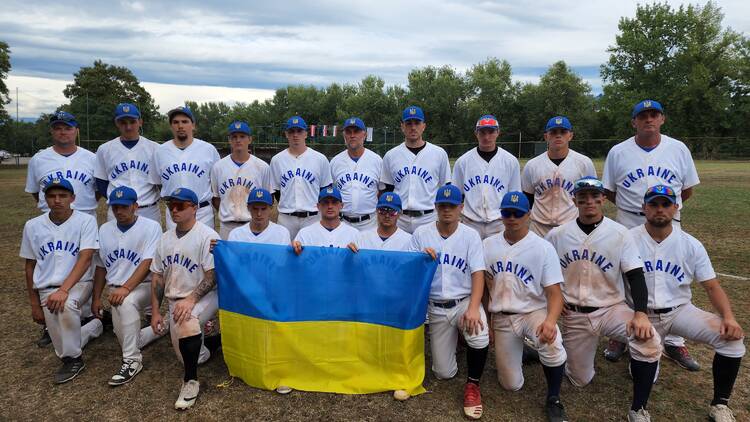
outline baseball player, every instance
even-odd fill
[[[643,100],[634,106],[631,116],[631,124],[636,132],[634,136],[614,146],[609,152],[605,161],[602,181],[607,191],[607,198],[617,206],[616,221],[628,228],[634,227],[645,223],[645,218],[641,209],[643,197],[647,188],[657,184],[667,185],[674,189],[677,195],[678,209],[692,195],[694,186],[699,184],[698,174],[689,149],[682,142],[660,133],[660,128],[666,122],[662,105],[654,100]],[[696,371],[700,369],[698,362],[692,358],[681,337],[670,335],[665,339],[664,355],[690,371]],[[618,360],[625,350],[624,344],[611,342],[605,351],[605,357],[613,361]],[[679,209],[675,216],[675,223],[679,224],[681,218]]]
[[[149,325],[141,329],[141,313],[150,303],[151,294],[150,273],[149,269],[162,232],[160,223],[143,215],[137,215],[140,209],[136,190],[126,186],[119,186],[111,191],[108,202],[114,218],[101,226],[99,230],[100,248],[95,260],[97,264],[94,277],[92,313],[101,319],[103,307],[101,297],[106,283],[109,288],[108,300],[112,307],[112,323],[122,351],[122,361],[119,371],[109,379],[109,385],[118,386],[129,382],[143,369],[141,348],[159,337]]]
[[[574,182],[573,193],[579,213],[577,218],[551,230],[546,238],[555,248],[563,271],[564,281],[562,288],[565,301],[563,316],[561,320],[561,332],[567,355],[566,374],[573,385],[582,387],[590,383],[594,375],[594,361],[599,336],[605,336],[628,342],[631,352],[630,368],[633,381],[633,399],[628,416],[628,421],[651,421],[646,407],[662,350],[661,339],[652,326],[646,313],[648,293],[643,273],[643,264],[637,247],[627,228],[603,216],[602,208],[606,199],[602,182],[592,177],[585,177]],[[629,284],[634,304],[634,311],[625,302],[625,288],[623,275]]]
[[[466,339],[468,375],[464,390],[464,415],[470,419],[479,419],[483,412],[479,384],[489,349],[489,333],[486,315],[481,302],[484,290],[484,273],[485,269],[482,242],[477,232],[460,222],[463,205],[463,196],[460,189],[452,184],[438,188],[434,201],[437,212],[437,222],[418,227],[412,237],[411,250],[424,251],[439,263],[432,281],[428,304],[429,330],[433,372],[438,379],[450,379],[457,374],[456,350],[459,332]]]
[[[545,409],[549,422],[561,422],[567,419],[559,398],[565,363],[567,357],[557,324],[557,320],[563,308],[563,299],[560,285],[564,282],[556,252],[552,245],[529,230],[529,203],[522,191],[510,191],[505,194],[500,205],[505,232],[486,238],[483,243],[487,282],[490,300],[488,308],[492,316],[492,324],[496,352],[496,364],[499,383],[505,390],[518,391],[523,387],[522,356],[525,338],[529,339],[538,353],[547,383],[547,393]]]
[[[235,229],[230,232],[227,240],[243,242],[283,245],[291,245],[291,239],[288,230],[284,227],[271,221],[270,218],[273,206],[273,198],[270,192],[261,188],[254,188],[247,197],[247,208],[252,218],[249,223]]]
[[[385,191],[395,191],[400,197],[403,204],[402,214],[398,221],[398,226],[409,233],[414,233],[417,227],[434,222],[436,218],[433,202],[438,189],[451,181],[450,165],[446,151],[439,147],[422,139],[422,135],[426,127],[425,118],[422,108],[415,106],[409,106],[402,113],[401,129],[404,134],[404,142],[388,151],[383,158],[383,171],[381,179],[385,186]]]
[[[218,239],[218,234],[211,228],[196,219],[200,204],[197,194],[188,188],[178,188],[167,197],[167,206],[175,227],[163,233],[151,264],[152,280],[151,306],[154,311],[151,320],[151,328],[157,333],[163,333],[168,326],[174,350],[184,365],[184,374],[182,387],[174,408],[181,410],[191,407],[196,401],[200,386],[197,376],[197,366],[207,360],[211,354],[209,350],[203,343],[203,329],[206,322],[214,318],[218,309],[218,299],[214,275],[214,260],[210,250],[211,239]],[[159,287],[164,287],[165,297],[169,300],[168,313],[164,318],[159,311]]]
[[[479,145],[462,155],[454,164],[452,179],[454,184],[463,190],[465,200],[462,217],[462,222],[477,231],[482,239],[498,233],[503,229],[499,206],[505,192],[520,190],[520,166],[518,161],[513,155],[502,149],[497,147],[496,142],[500,132],[499,123],[493,115],[484,115],[477,122],[475,126],[475,135]]]
[[[322,154],[306,146],[307,126],[304,120],[299,116],[290,117],[285,126],[285,135],[288,141],[288,148],[272,157],[270,165],[270,188],[278,201],[278,223],[288,229],[294,239],[301,228],[314,224],[319,220],[318,212],[316,208],[317,197],[321,189],[332,184],[330,165],[326,157]]]
[[[349,244],[349,247],[354,253],[361,249],[388,250],[393,251],[410,251],[411,239],[412,235],[399,228],[397,223],[401,210],[401,199],[395,192],[386,192],[380,196],[376,207],[377,215],[377,227],[359,233],[354,242]]]
[[[249,193],[254,187],[269,188],[268,175],[269,165],[259,158],[249,153],[249,146],[252,141],[251,129],[245,121],[235,121],[229,124],[229,141],[231,149],[231,154],[221,159],[212,167],[210,176],[213,195],[213,206],[219,212],[220,228],[219,234],[225,241],[232,230],[246,224],[252,218],[246,202]]]
[[[195,121],[191,110],[185,106],[180,106],[168,112],[169,123],[173,135],[172,139],[160,145],[156,152],[156,164],[161,180],[161,196],[166,197],[179,188],[186,188],[195,192],[199,199],[197,219],[210,228],[214,228],[214,220],[213,209],[211,205],[212,196],[210,179],[211,169],[216,162],[220,160],[219,154],[215,147],[207,142],[193,137]],[[171,213],[167,211],[166,216],[167,229],[174,229],[175,224],[171,219]]]
[[[341,192],[344,205],[342,215],[344,222],[361,231],[373,229],[377,226],[375,219],[375,211],[379,191],[382,187],[379,181],[382,171],[382,158],[374,152],[364,147],[364,143],[367,136],[366,127],[363,121],[355,116],[344,121],[343,132],[346,150],[336,155],[330,162],[333,182]]]
[[[333,186],[329,186],[320,190],[317,207],[320,214],[320,219],[318,223],[302,228],[297,235],[292,243],[295,252],[298,256],[305,246],[314,246],[344,248],[354,241],[359,232],[358,230],[346,224],[342,224],[339,218],[343,205],[341,192]]]
[[[647,189],[642,210],[647,222],[630,230],[644,261],[645,276],[648,289],[648,317],[656,330],[663,338],[666,334],[674,333],[692,340],[710,345],[714,349],[713,368],[714,395],[709,410],[709,417],[715,421],[735,421],[728,403],[745,351],[743,341],[744,333],[734,316],[728,297],[717,280],[707,252],[701,243],[672,222],[679,209],[676,190],[666,185],[657,185]],[[693,281],[699,282],[705,290],[718,315],[700,309],[691,303],[691,285]]]
[[[97,225],[94,217],[71,208],[75,198],[73,183],[63,178],[51,178],[42,189],[48,211],[26,222],[23,232],[20,255],[25,261],[25,274],[33,321],[46,324],[57,356],[61,359],[63,364],[54,374],[54,383],[61,384],[73,379],[86,367],[82,358],[82,348],[93,338],[100,336],[103,331],[102,321],[95,318],[81,326],[81,306],[90,299],[93,287],[91,259],[98,247]]]
[[[119,132],[119,136],[101,145],[96,152],[96,164],[94,173],[99,194],[107,199],[117,187],[128,186],[136,191],[138,199],[138,214],[155,221],[161,223],[161,211],[158,203],[160,198],[159,189],[160,179],[154,159],[159,145],[151,140],[140,135],[140,130],[143,123],[140,112],[134,104],[123,103],[116,105],[114,121]],[[112,207],[108,209],[108,222],[115,218],[112,212]]]
[[[550,119],[545,126],[544,138],[547,143],[547,151],[528,161],[524,167],[521,179],[522,188],[532,206],[530,217],[530,229],[543,238],[553,228],[575,219],[578,214],[578,210],[574,202],[572,194],[574,181],[586,176],[596,176],[596,171],[591,159],[569,148],[569,144],[574,135],[572,126],[567,117],[557,116]]]

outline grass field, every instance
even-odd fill
[[[23,279],[23,264],[18,255],[23,223],[38,214],[29,195],[23,192],[25,169],[4,169],[0,170],[0,282],[0,317],[3,342],[0,371],[3,386],[0,393],[0,420],[60,419],[95,420],[141,420],[158,418],[204,420],[364,420],[375,421],[406,420],[461,420],[462,386],[465,378],[465,354],[459,350],[459,375],[451,381],[436,381],[428,369],[424,384],[429,392],[402,403],[394,401],[389,393],[358,396],[296,392],[286,396],[254,389],[235,378],[228,386],[218,386],[231,380],[221,356],[214,357],[199,369],[201,395],[194,408],[184,413],[178,413],[172,408],[181,382],[181,365],[177,362],[168,339],[162,339],[144,350],[144,371],[130,384],[114,389],[107,385],[108,378],[120,367],[120,350],[114,335],[110,330],[83,350],[87,368],[75,381],[59,386],[52,385],[52,374],[60,364],[51,347],[40,349],[33,345],[39,334],[39,327],[32,321]],[[702,182],[683,212],[683,227],[705,244],[717,272],[749,278],[750,232],[750,162],[697,162]],[[703,346],[688,344],[702,366],[701,372],[688,373],[666,359],[663,363],[660,378],[652,394],[649,407],[654,421],[706,421],[708,402],[712,396],[711,351]],[[625,360],[615,364],[606,362],[598,352],[596,365],[597,375],[591,385],[581,389],[564,382],[561,396],[572,421],[597,421],[624,420],[631,395],[631,385]],[[519,393],[500,390],[496,378],[493,352],[490,356],[482,383],[486,421],[530,421],[545,420],[542,408],[545,384],[539,364],[523,367],[527,383]],[[746,331],[750,329],[750,282],[731,278],[720,278],[733,303],[737,318]],[[742,366],[731,402],[738,420],[750,421],[750,365],[745,361]],[[702,287],[694,289],[694,302],[706,309],[709,305]]]

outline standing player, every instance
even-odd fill
[[[678,211],[676,190],[664,185],[656,185],[646,190],[643,210],[647,222],[630,230],[644,260],[646,280],[648,288],[648,316],[657,331],[662,337],[672,332],[701,343],[709,344],[714,350],[713,365],[714,396],[709,409],[709,417],[715,421],[735,421],[728,403],[745,351],[743,330],[735,319],[728,297],[720,285],[705,249],[699,241],[671,222]],[[699,282],[705,290],[718,315],[701,310],[691,303],[691,285],[693,281]]]
[[[676,192],[678,208],[674,221],[679,224],[682,205],[693,193],[693,187],[699,184],[698,174],[689,149],[681,142],[661,133],[660,129],[665,122],[665,117],[661,103],[651,100],[643,100],[634,106],[631,116],[631,124],[636,132],[634,136],[614,146],[609,152],[604,165],[603,180],[608,199],[618,207],[616,221],[628,228],[644,224],[645,220],[642,210],[643,197],[648,187],[658,184],[668,185]],[[665,339],[664,355],[690,371],[697,371],[701,368],[696,360],[692,358],[681,337],[670,335]],[[614,361],[619,360],[625,349],[624,343],[610,342],[605,352],[606,359]]]
[[[92,257],[98,248],[97,227],[94,217],[71,208],[75,198],[73,185],[67,179],[53,178],[46,183],[43,189],[44,197],[49,211],[26,222],[23,232],[20,255],[25,261],[25,276],[33,321],[46,324],[56,354],[64,363],[54,374],[54,382],[58,384],[68,382],[77,376],[85,367],[82,357],[82,349],[90,339],[100,336],[103,331],[102,321],[95,318],[81,327],[81,307],[91,298],[93,273],[91,263]]]
[[[574,135],[570,121],[565,116],[557,116],[550,119],[546,124],[544,136],[547,146],[546,152],[528,161],[524,167],[521,179],[522,188],[532,206],[530,217],[530,230],[543,237],[553,228],[575,219],[579,214],[573,199],[573,183],[580,178],[587,176],[596,177],[596,171],[591,159],[569,148],[569,144]]]
[[[426,127],[424,114],[421,108],[414,106],[409,106],[402,113],[401,129],[404,134],[404,142],[388,151],[383,158],[383,172],[380,180],[385,184],[386,191],[394,191],[401,197],[403,205],[402,215],[398,221],[399,227],[410,233],[414,233],[417,227],[434,222],[436,218],[433,202],[438,189],[451,181],[450,165],[446,151],[441,148],[422,139],[422,135]]]
[[[154,161],[159,144],[140,135],[140,130],[143,124],[139,110],[134,104],[122,103],[116,106],[114,121],[120,136],[101,145],[96,151],[96,165],[94,174],[100,195],[106,198],[118,187],[127,186],[135,190],[138,198],[138,214],[155,221],[161,223],[161,211],[158,203],[160,195],[159,191],[160,177]],[[108,221],[114,220],[111,207],[108,213]]]
[[[645,408],[650,394],[662,349],[660,336],[655,332],[646,314],[648,293],[643,273],[643,265],[638,249],[629,232],[625,227],[605,217],[602,210],[605,199],[603,183],[591,176],[574,181],[574,197],[579,213],[576,219],[551,230],[546,238],[555,248],[563,269],[564,283],[562,287],[566,309],[561,321],[562,338],[568,356],[566,374],[573,385],[582,387],[590,383],[595,374],[594,362],[599,336],[605,336],[628,342],[631,352],[630,368],[633,381],[633,400],[627,417],[630,422],[647,422],[651,419]],[[633,299],[635,312],[625,302],[625,287],[623,275],[629,284]]]
[[[478,146],[462,155],[454,164],[452,180],[454,184],[463,190],[465,197],[465,201],[462,217],[462,222],[477,231],[483,239],[502,231],[503,225],[500,214],[500,203],[506,191],[520,191],[520,166],[518,160],[508,152],[496,146],[496,142],[500,132],[499,123],[493,115],[485,115],[478,120],[475,127],[475,135],[478,142]]]
[[[153,313],[150,327],[157,333],[163,333],[169,326],[173,347],[178,357],[184,364],[184,374],[182,387],[174,408],[181,410],[191,407],[196,401],[200,386],[197,376],[197,366],[209,359],[211,353],[203,343],[203,328],[206,322],[215,317],[218,309],[218,299],[214,275],[214,260],[210,250],[211,240],[218,239],[218,233],[195,218],[199,210],[199,197],[188,188],[178,188],[167,197],[167,206],[175,227],[167,231],[162,235],[150,268],[153,274],[151,301]],[[168,313],[165,320],[159,312],[159,287],[164,287],[165,297],[169,300]]]
[[[375,220],[375,208],[378,198],[379,182],[382,171],[382,160],[379,155],[364,147],[364,143],[367,136],[366,127],[363,121],[355,116],[344,121],[343,132],[346,149],[334,157],[331,161],[331,169],[333,181],[341,192],[344,203],[342,217],[345,222],[361,231],[374,228],[377,224]]]
[[[291,240],[288,230],[284,227],[271,221],[270,220],[273,204],[273,198],[269,191],[261,188],[254,188],[247,197],[247,208],[252,217],[251,221],[247,224],[235,229],[230,232],[227,240],[243,242],[282,245],[291,245]]]
[[[298,116],[294,116],[288,119],[285,128],[285,135],[288,141],[288,148],[275,155],[271,160],[269,177],[270,181],[270,188],[278,201],[278,223],[288,229],[293,239],[302,228],[311,225],[319,220],[318,212],[316,208],[317,198],[321,189],[332,184],[330,165],[326,157],[322,154],[306,146],[307,126],[304,120]]]
[[[412,251],[424,251],[439,262],[431,286],[428,305],[429,331],[433,372],[438,379],[450,379],[457,374],[456,350],[459,332],[466,339],[468,375],[464,390],[463,414],[470,419],[479,419],[483,412],[479,384],[489,349],[489,335],[486,315],[481,303],[484,290],[484,258],[481,240],[478,233],[460,222],[463,205],[463,196],[458,186],[449,185],[439,188],[434,200],[437,211],[437,222],[418,227],[413,236],[411,247]]]
[[[215,147],[207,142],[193,137],[195,126],[193,113],[188,107],[180,106],[168,112],[168,116],[173,138],[159,146],[156,153],[156,166],[161,178],[161,197],[168,197],[171,193],[180,188],[186,188],[195,192],[199,199],[197,215],[197,219],[210,228],[214,228],[214,220],[213,209],[210,202],[213,196],[211,190],[210,177],[211,169],[220,157]],[[171,213],[167,211],[166,216],[167,228],[173,229],[175,224],[171,219]]]
[[[549,422],[564,422],[567,418],[559,398],[565,363],[567,357],[557,324],[557,320],[563,308],[563,299],[560,286],[564,280],[555,250],[551,244],[529,230],[529,203],[524,193],[511,191],[504,195],[501,205],[504,232],[485,239],[483,243],[487,281],[490,299],[488,310],[492,313],[492,328],[494,332],[495,350],[504,352],[495,354],[498,379],[502,387],[508,390],[517,391],[523,387],[522,358],[525,337],[529,339],[538,353],[547,383],[547,392],[545,409]]]
[[[295,252],[298,256],[305,246],[314,246],[344,248],[354,241],[359,232],[358,230],[346,224],[342,224],[339,216],[343,205],[341,193],[337,188],[330,186],[320,191],[317,207],[320,213],[320,220],[318,223],[302,228],[297,235],[292,243]]]
[[[386,192],[381,195],[377,204],[377,227],[359,233],[354,242],[349,244],[349,247],[354,253],[361,249],[388,250],[393,251],[409,251],[411,242],[412,235],[399,228],[397,224],[402,205],[400,197],[396,193],[390,192]]]
[[[162,232],[160,223],[143,215],[138,215],[139,208],[137,192],[126,186],[120,186],[111,191],[108,202],[114,219],[103,224],[99,230],[100,246],[94,280],[92,307],[93,314],[101,318],[103,307],[101,297],[106,283],[109,288],[108,300],[112,307],[112,323],[122,351],[122,362],[119,371],[109,379],[109,385],[118,386],[129,382],[143,369],[141,348],[159,337],[149,325],[141,329],[141,313],[150,305],[151,289],[149,269]]]
[[[251,130],[248,124],[243,121],[234,121],[229,126],[229,141],[231,149],[231,154],[218,161],[211,169],[211,186],[213,193],[213,207],[218,210],[220,223],[220,237],[225,240],[232,230],[245,224],[250,221],[251,217],[247,204],[248,193],[254,188],[269,188],[268,171],[269,165],[259,158],[249,153],[249,146],[252,141]]]

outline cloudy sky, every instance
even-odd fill
[[[7,108],[15,112],[15,88],[19,89],[20,117],[31,117],[51,110],[65,101],[62,91],[74,72],[98,59],[130,68],[154,97],[162,113],[187,99],[198,101],[248,102],[272,96],[274,88],[300,83],[324,86],[332,82],[355,83],[368,74],[377,74],[389,84],[405,84],[410,68],[448,64],[461,71],[492,56],[510,61],[517,81],[535,81],[553,61],[564,60],[598,91],[602,88],[598,66],[607,59],[606,48],[614,43],[619,17],[635,15],[636,1],[496,1],[424,0],[363,2],[320,0],[315,2],[222,0],[218,1],[32,1],[3,0],[3,12],[0,16],[0,39],[10,44],[12,69],[7,82],[14,100]],[[723,0],[718,2],[725,14],[724,24],[746,34],[750,33],[750,6],[746,0]],[[669,1],[676,6],[685,2]]]

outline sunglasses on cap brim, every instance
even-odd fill
[[[515,209],[502,209],[501,212],[501,216],[504,218],[511,218],[509,217],[517,218],[521,218],[527,214],[528,213],[521,210]]]

